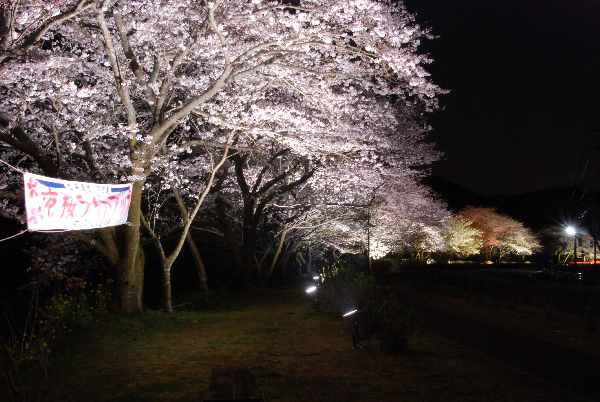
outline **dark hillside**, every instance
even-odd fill
[[[590,231],[599,231],[600,194],[593,192],[582,192],[574,188],[552,188],[524,194],[508,196],[498,195],[486,196],[464,188],[445,179],[437,177],[427,177],[422,182],[442,197],[447,202],[450,209],[456,212],[469,205],[487,207],[495,207],[498,211],[524,223],[528,227],[536,231],[548,227],[572,224]]]
[[[436,193],[440,195],[446,202],[451,210],[455,212],[459,211],[468,205],[479,206],[492,206],[488,197],[469,190],[459,185],[440,177],[431,176],[423,178],[422,183],[431,188]]]

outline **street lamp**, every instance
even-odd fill
[[[574,239],[574,251],[573,262],[574,266],[576,266],[577,260],[577,232],[575,228],[571,226],[567,226],[566,229],[567,234],[572,235],[573,235]]]

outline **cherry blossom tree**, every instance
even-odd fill
[[[320,229],[322,242],[343,253],[364,253],[373,258],[380,258],[391,253],[414,253],[421,259],[426,253],[442,250],[444,246],[442,231],[450,215],[445,204],[434,196],[429,189],[419,184],[418,179],[411,177],[392,177],[370,175],[370,180],[365,182],[373,186],[370,193],[363,187],[363,198],[358,198],[351,203],[341,203],[332,211],[337,217]],[[371,194],[369,198],[364,198],[365,194]]]
[[[456,257],[463,258],[478,254],[481,247],[481,242],[480,237],[481,233],[479,229],[473,226],[473,221],[465,218],[460,215],[453,215],[449,222],[444,233],[445,245],[445,251],[451,258]]]
[[[294,215],[285,217],[277,211],[288,201],[293,201],[297,189],[305,184],[313,176],[315,169],[307,158],[299,158],[291,156],[290,148],[278,149],[263,153],[260,158],[252,158],[250,153],[236,153],[231,157],[237,197],[233,198],[230,192],[221,195],[216,199],[219,226],[236,261],[236,283],[238,288],[244,289],[251,285],[255,275],[258,283],[264,283],[262,264],[265,258],[272,250],[271,245],[263,246],[263,251],[259,253],[259,248],[269,233],[293,221]]]
[[[131,182],[133,186],[127,226],[73,233],[103,254],[116,271],[115,309],[132,313],[142,310],[144,254],[140,242],[140,226],[144,218],[144,194],[149,188],[148,178],[157,174],[182,189],[190,206],[175,250],[164,259],[167,272],[186,240],[187,233],[217,171],[232,148],[260,150],[263,143],[275,142],[310,160],[333,158],[358,161],[375,168],[393,169],[400,175],[410,175],[414,167],[424,165],[437,158],[431,147],[419,142],[428,130],[420,118],[437,107],[439,88],[431,83],[422,65],[429,60],[416,52],[419,39],[430,34],[418,26],[400,2],[360,0],[304,0],[298,5],[270,1],[98,0],[27,1],[4,0],[0,28],[2,52],[0,59],[0,158],[13,166],[53,177],[99,182]],[[20,184],[18,175],[6,170],[2,180],[3,195],[14,195]],[[5,206],[20,214],[18,203],[7,202]],[[187,177],[203,178],[189,183]],[[213,146],[218,155],[205,149]]]
[[[500,260],[504,257],[511,254],[522,256],[530,255],[541,249],[538,238],[527,228],[522,223],[511,218],[509,216],[497,213],[494,208],[474,207],[468,207],[458,213],[461,218],[471,222],[470,226],[479,231],[478,237],[481,243],[480,254],[485,255],[490,261],[494,255]]]
[[[444,228],[451,215],[444,202],[440,200],[426,187],[421,185],[413,179],[405,178],[389,186],[384,186],[381,191],[385,200],[376,209],[372,220],[374,227],[371,233],[373,239],[371,255],[375,257],[381,257],[389,253],[414,253],[419,261],[423,261],[426,254],[440,251],[445,247],[442,235]]]

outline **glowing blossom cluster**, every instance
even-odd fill
[[[428,130],[422,116],[437,108],[437,95],[443,92],[430,81],[423,65],[429,60],[416,52],[421,38],[429,36],[398,1],[344,0],[302,0],[299,6],[273,1],[216,0],[211,2],[180,0],[78,0],[21,2],[9,0],[3,11],[0,65],[0,141],[7,145],[0,150],[1,159],[35,173],[84,181],[133,183],[127,242],[124,246],[107,246],[103,250],[134,250],[126,256],[113,251],[109,259],[129,273],[139,246],[139,227],[146,180],[178,184],[192,201],[203,189],[206,177],[220,156],[227,138],[236,149],[259,153],[266,144],[275,144],[330,170],[321,176],[341,172],[343,177],[331,192],[355,191],[377,173],[377,182],[414,175],[416,167],[427,165],[439,155],[421,141]],[[1,186],[7,190],[18,185],[17,175],[5,175]],[[127,286],[142,288],[130,278]]]
[[[241,142],[255,146],[257,140],[274,140],[304,155],[336,154],[349,155],[401,151],[409,157],[387,159],[405,170],[421,159],[428,163],[427,148],[419,153],[417,142],[425,128],[417,125],[412,104],[421,104],[420,110],[434,109],[439,88],[430,83],[421,64],[426,60],[415,52],[420,37],[426,35],[400,6],[370,1],[302,1],[301,10],[281,6],[276,2],[251,2],[225,1],[206,4],[183,1],[56,2],[48,9],[40,3],[21,4],[10,32],[3,40],[8,56],[3,61],[1,109],[13,123],[27,128],[27,133],[36,143],[55,133],[66,155],[84,154],[83,143],[89,143],[98,169],[121,180],[132,180],[132,159],[143,159],[137,163],[148,175],[159,161],[155,158],[172,136],[166,134],[176,126],[179,138],[220,141],[219,128],[239,130]],[[44,44],[23,55],[22,41],[46,18],[62,13],[79,4],[79,11],[62,23],[52,25],[42,38]],[[64,176],[81,176],[80,170],[63,162]],[[190,124],[189,119],[211,125],[210,131]],[[180,149],[186,150],[185,141],[179,141]],[[390,102],[391,94],[400,101]]]

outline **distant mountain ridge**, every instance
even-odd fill
[[[501,195],[482,195],[440,177],[432,176],[423,178],[422,182],[429,187],[443,199],[447,202],[449,208],[456,213],[467,206],[495,207],[499,213],[506,214],[515,219],[522,222],[528,227],[536,231],[548,227],[563,226],[572,224],[584,228],[589,231],[600,232],[600,194],[596,192],[585,192],[573,187],[557,188],[551,188],[524,194],[507,196]]]

